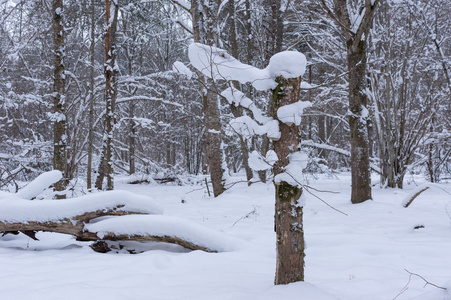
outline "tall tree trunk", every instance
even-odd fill
[[[230,18],[229,16],[230,29],[230,33],[229,38],[232,56],[238,59],[239,53],[238,49],[238,45],[236,33],[235,6],[235,0],[229,0],[229,10]],[[246,176],[249,186],[251,182],[250,180],[253,178],[253,172],[249,165],[249,153],[246,141],[242,136],[239,136],[239,140],[242,157],[243,161],[243,165],[246,173]],[[233,104],[230,104],[230,108],[232,113],[235,118],[241,117],[242,113],[241,109],[237,107]],[[233,84],[236,89],[240,89],[238,82],[234,81]]]
[[[111,22],[111,6],[109,0],[105,0],[106,16],[106,24],[107,28],[105,36],[105,66],[104,71],[106,84],[105,89],[106,108],[105,115],[105,133],[103,139],[102,157],[99,168],[99,173],[96,182],[96,189],[102,189],[103,180],[106,175],[107,179],[107,190],[114,190],[112,153],[113,141],[114,117],[114,110],[117,91],[117,85],[116,78],[118,70],[116,68],[116,52],[115,43],[119,4],[119,0],[113,3],[114,7],[114,14]]]
[[[211,80],[206,80],[202,75],[199,79],[204,81],[207,87],[206,91],[202,91],[203,108],[206,131],[206,141],[205,148],[207,161],[210,172],[210,176],[213,186],[214,196],[217,197],[225,191],[224,169],[222,161],[223,159],[223,150],[221,146],[222,139],[221,136],[221,128],[219,116],[218,97],[216,93],[209,87],[213,84]],[[202,0],[191,0],[191,9],[193,25],[193,34],[194,42],[198,42],[205,43],[212,46],[217,44],[217,38],[215,24],[216,15],[212,15],[217,12],[217,3],[212,0],[208,0],[208,6],[202,5]],[[205,22],[206,26],[204,27]]]
[[[95,55],[95,4],[94,0],[91,0],[90,6],[91,10],[91,14],[90,43],[90,81],[89,104],[89,113],[88,138],[87,177],[87,188],[89,191],[92,187],[92,160],[93,150],[94,112],[94,89]]]
[[[368,98],[364,92],[366,85],[366,42],[363,40],[358,42],[358,47],[348,46],[349,93],[349,120],[351,139],[351,166],[352,180],[351,203],[360,203],[365,201],[371,199],[371,183],[369,153],[369,142],[367,122],[368,112],[367,106],[368,102]]]
[[[63,174],[63,178],[54,185],[56,191],[64,191],[68,183],[67,180],[67,145],[66,122],[65,73],[64,60],[65,52],[63,16],[63,0],[53,0],[53,28],[54,50],[54,84],[53,89],[54,119],[54,149],[53,166],[55,170],[60,170]],[[55,198],[62,199],[66,198],[65,194],[57,194]]]
[[[303,192],[301,187],[283,181],[279,183],[275,183],[276,197],[275,212],[275,227],[277,242],[277,254],[275,284],[287,284],[293,282],[304,280],[304,255],[303,208],[300,199]],[[281,134],[279,141],[274,141],[274,149],[279,159],[274,165],[273,170],[275,176],[284,172],[286,167],[289,163],[289,155],[300,150],[298,147],[300,140],[299,127],[295,125],[288,126],[288,125],[279,121],[279,127]],[[300,97],[300,89],[301,77],[290,79],[286,79],[279,76],[277,81],[279,84],[272,92],[272,103],[276,114],[278,108],[299,101]]]
[[[367,87],[366,71],[367,59],[366,61],[367,40],[376,8],[380,0],[372,0],[358,1],[358,7],[349,0],[334,0],[332,6],[324,0],[317,0],[328,15],[341,29],[346,42],[348,64],[349,80],[349,121],[351,141],[351,170],[352,180],[351,203],[360,203],[371,199],[371,185],[369,151],[368,121],[369,113],[367,108],[368,102],[368,98],[365,92]],[[350,14],[359,14],[361,17],[351,22]]]

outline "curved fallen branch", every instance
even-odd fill
[[[450,194],[450,193],[441,187],[436,184],[432,183],[425,183],[419,186],[415,189],[403,200],[402,204],[405,208],[409,207],[414,200],[424,192],[429,189],[432,188],[437,188],[443,191],[448,194]]]

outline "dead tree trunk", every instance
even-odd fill
[[[304,280],[304,244],[303,221],[303,209],[300,199],[303,191],[301,187],[283,181],[279,183],[275,183],[276,194],[275,215],[275,227],[277,242],[277,254],[275,284],[287,284],[293,282]],[[288,156],[292,153],[299,151],[299,144],[300,140],[299,131],[299,127],[295,125],[288,125],[279,121],[279,127],[281,134],[280,140],[274,142],[274,149],[279,159],[274,166],[273,171],[275,176],[284,172],[286,167],[289,163]],[[286,79],[282,77],[277,77],[278,86],[272,92],[272,102],[275,113],[280,107],[300,101],[300,88],[301,78]]]

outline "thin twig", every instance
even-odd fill
[[[289,175],[295,182],[303,188],[310,194],[325,204],[332,209],[344,215],[349,216],[346,213],[334,207],[321,198],[310,191],[306,185],[304,185],[297,180],[293,175],[288,172],[285,171],[285,173]]]
[[[430,282],[420,275],[415,273],[413,273],[407,270],[407,269],[403,269],[411,275],[408,276],[412,276],[413,275],[419,277],[423,280],[425,281],[425,286],[424,284],[423,288],[427,286],[427,285],[431,285],[435,287],[443,290],[448,290],[444,287],[442,287],[437,285]]]

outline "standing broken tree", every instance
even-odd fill
[[[296,51],[287,51],[278,53],[270,58],[269,65],[264,69],[260,69],[241,63],[222,49],[196,43],[189,46],[189,56],[192,65],[206,76],[216,79],[236,80],[242,83],[251,82],[254,88],[258,90],[270,90],[272,94],[270,105],[274,107],[274,114],[268,117],[263,115],[253,102],[240,91],[232,87],[228,88],[220,94],[231,104],[251,110],[255,119],[246,116],[242,116],[230,121],[229,125],[238,133],[245,133],[249,136],[266,134],[274,143],[274,151],[269,151],[267,155],[258,154],[255,150],[251,155],[250,164],[254,170],[264,170],[273,167],[276,192],[275,199],[275,227],[277,238],[277,262],[275,284],[285,284],[304,280],[304,251],[302,187],[302,171],[308,158],[300,150],[299,127],[304,108],[310,106],[309,102],[300,102],[300,91],[301,77],[306,71],[306,59],[304,55]]]

